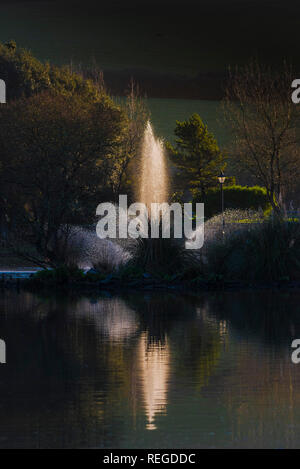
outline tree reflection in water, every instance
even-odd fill
[[[300,296],[298,292],[223,292],[199,294],[141,293],[78,295],[39,295],[26,292],[2,291],[0,295],[0,329],[7,346],[7,364],[0,367],[0,447],[226,447],[295,447],[300,435],[300,368],[290,362],[291,340],[300,336],[300,321],[298,310]]]

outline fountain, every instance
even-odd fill
[[[167,164],[164,152],[163,143],[161,140],[155,137],[150,121],[148,121],[145,131],[142,147],[141,168],[141,174],[137,196],[139,202],[144,203],[149,211],[152,203],[162,203],[168,201],[169,182]]]
[[[107,271],[116,270],[130,260],[131,256],[127,251],[128,243],[124,242],[122,247],[120,241],[116,242],[113,240],[98,238],[94,230],[78,226],[72,228],[69,236],[68,245],[69,256],[72,262],[84,269],[95,268],[99,266],[102,271],[105,266]],[[138,181],[137,196],[137,200],[145,205],[148,211],[149,216],[151,212],[151,204],[156,203],[160,204],[168,201],[169,181],[167,164],[162,141],[154,136],[154,133],[150,122],[148,121],[144,134],[142,145],[140,168],[140,177]],[[150,248],[160,256],[161,248],[152,243]],[[160,215],[158,215],[154,222],[160,224]],[[68,254],[65,249],[64,254]]]

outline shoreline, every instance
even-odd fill
[[[52,292],[59,291],[78,291],[82,293],[87,292],[95,293],[108,291],[113,292],[119,292],[134,291],[138,292],[147,291],[178,291],[182,293],[192,291],[196,292],[227,291],[231,291],[268,290],[300,290],[300,281],[280,281],[266,282],[250,283],[238,281],[208,281],[202,280],[196,281],[166,282],[155,279],[151,280],[134,280],[131,282],[126,282],[111,280],[106,280],[94,282],[88,281],[73,281],[61,283],[48,281],[44,281],[34,278],[23,278],[19,277],[15,278],[6,278],[2,276],[0,280],[0,290],[11,289],[23,289],[34,293],[42,291]]]

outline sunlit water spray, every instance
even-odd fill
[[[156,430],[157,428],[155,422],[156,416],[166,414],[167,408],[167,402],[168,386],[170,367],[170,355],[169,346],[167,342],[164,346],[160,344],[155,344],[149,345],[147,333],[141,335],[139,342],[138,351],[140,371],[142,379],[142,387],[145,409],[147,420],[146,428],[149,430]]]
[[[169,185],[167,164],[162,141],[154,136],[153,130],[150,121],[148,121],[144,136],[142,148],[141,167],[141,175],[138,190],[138,200],[146,205],[149,211],[152,203],[160,203],[168,201],[168,191]]]
[[[138,201],[144,203],[150,215],[151,203],[162,203],[168,201],[168,173],[167,164],[162,141],[154,136],[153,129],[148,120],[143,139],[141,158],[140,176],[137,193]],[[119,245],[107,239],[98,239],[94,231],[89,231],[76,226],[73,230],[69,245],[74,261],[79,267],[84,268],[94,267],[98,265],[106,265],[113,269],[117,269],[128,261],[131,256]]]

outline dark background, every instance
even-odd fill
[[[229,65],[243,64],[255,56],[277,68],[281,67],[284,60],[293,64],[296,74],[300,67],[299,59],[300,5],[296,1],[270,0],[197,0],[139,0],[122,1],[118,0],[56,1],[47,2],[21,1],[2,2],[0,18],[0,41],[15,39],[19,45],[30,48],[38,58],[60,64],[69,63],[88,65],[95,62],[105,73],[105,78],[112,92],[121,92],[131,76],[135,76],[149,96],[181,97],[219,98],[222,93],[222,84]]]

